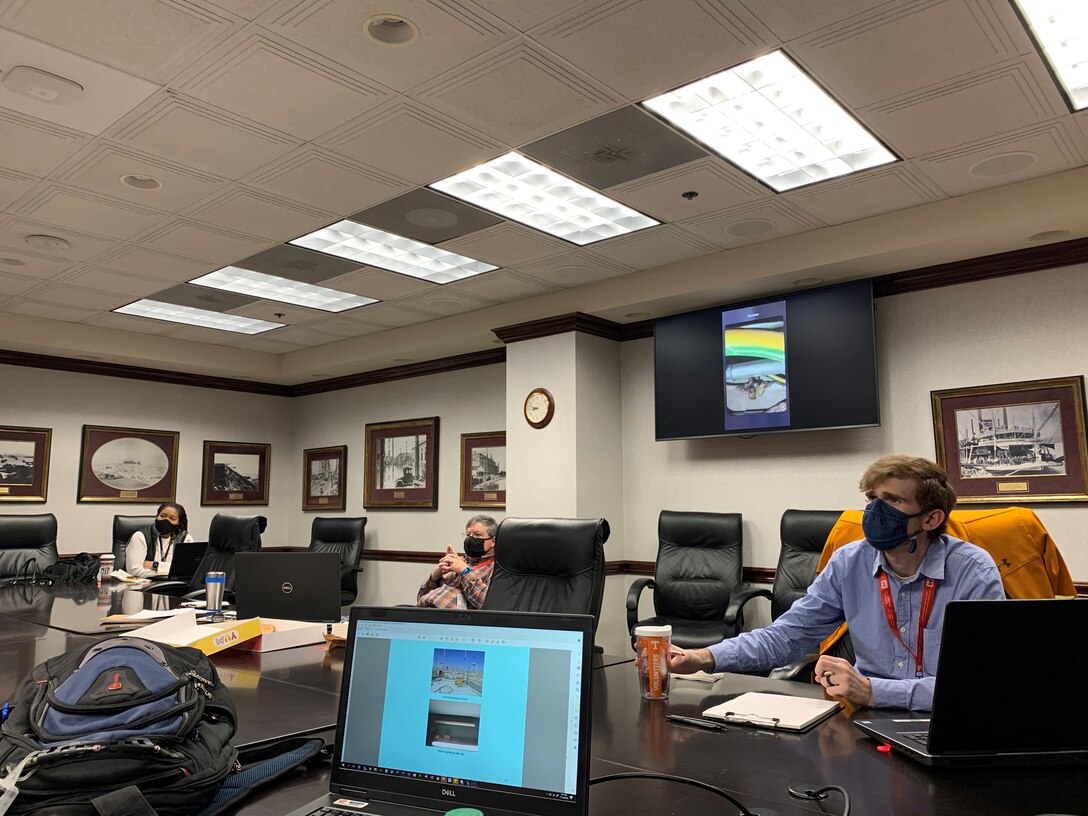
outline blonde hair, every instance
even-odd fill
[[[947,524],[948,516],[955,506],[957,499],[945,470],[935,463],[925,458],[900,455],[889,455],[880,458],[870,465],[862,476],[858,488],[863,492],[868,492],[880,484],[894,478],[915,481],[918,486],[915,498],[920,508],[924,512],[939,509],[945,513],[945,520],[934,530],[929,531],[931,538],[943,533]]]

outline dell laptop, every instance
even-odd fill
[[[443,610],[408,607],[355,607],[351,610],[329,794],[289,814],[295,816],[342,814],[349,816],[433,816],[458,808],[476,808],[491,816],[586,816],[588,801],[591,648],[593,619],[589,616],[474,610]]]
[[[1088,657],[1077,641],[1088,628],[1088,602],[1075,600],[968,600],[951,602],[946,610],[931,715],[856,719],[855,726],[905,756],[928,765],[961,766],[1079,763],[1088,764],[1088,699],[1081,687],[1088,670]]]
[[[340,602],[340,556],[334,552],[240,552],[235,555],[235,572],[234,595],[238,619],[261,617],[289,620],[329,622],[337,622],[341,619]]]

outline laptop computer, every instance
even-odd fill
[[[175,584],[179,582],[186,584],[190,583],[208,547],[208,542],[180,541],[173,544],[169,573],[165,576],[161,576],[151,579],[149,583],[142,584],[137,587],[140,591],[152,593],[169,584]]]
[[[235,555],[235,572],[234,595],[238,618],[262,617],[291,620],[327,622],[337,622],[341,619],[340,602],[340,556],[333,552],[240,552]]]
[[[350,618],[329,793],[290,814],[304,816],[325,807],[352,816],[431,816],[462,807],[478,808],[490,816],[585,816],[588,810],[590,682],[593,619],[589,616],[474,610],[443,610],[408,607],[353,607]]]
[[[1088,699],[1080,689],[1088,669],[1088,657],[1075,641],[1088,627],[1088,602],[1073,600],[967,600],[950,602],[946,610],[932,706],[930,717],[886,717],[855,720],[856,727],[911,759],[929,765],[958,766],[1088,763]]]

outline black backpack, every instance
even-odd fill
[[[159,644],[133,637],[116,637],[43,662],[24,679],[3,711],[4,720],[0,730],[0,814],[48,814],[52,816],[93,816],[132,806],[116,804],[119,790],[134,786],[128,797],[143,797],[152,812],[165,816],[218,812],[264,782],[311,759],[325,744],[320,739],[296,740],[290,752],[244,772],[237,750],[229,744],[236,730],[236,713],[230,694],[207,657],[197,649]]]

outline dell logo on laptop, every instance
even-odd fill
[[[281,591],[285,594],[290,594],[293,590],[293,585],[290,581],[285,581],[281,586]]]
[[[451,797],[456,797],[456,793],[454,790],[446,789],[441,789],[441,795]]]

